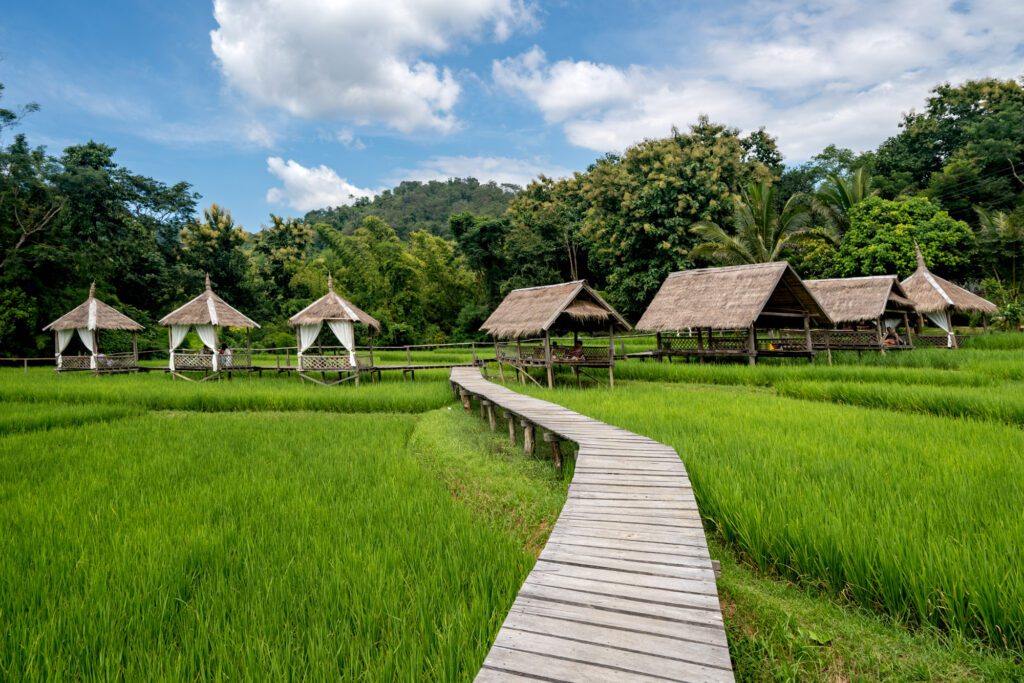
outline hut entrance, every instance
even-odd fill
[[[544,369],[548,387],[553,387],[555,368],[570,368],[577,385],[581,384],[583,376],[592,377],[587,370],[608,369],[609,385],[614,385],[614,333],[631,330],[629,323],[583,280],[560,284],[511,291],[480,328],[495,337],[495,352],[502,380],[507,365],[522,383],[528,379],[540,384],[528,371],[535,368]],[[584,344],[581,335],[607,335],[607,339]]]

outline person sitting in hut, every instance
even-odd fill
[[[220,367],[224,369],[229,369],[232,367],[233,357],[233,353],[230,347],[225,342],[221,347],[219,352],[220,360]]]
[[[572,360],[582,360],[584,357],[584,352],[582,343],[578,338],[575,343],[573,348],[570,353]]]
[[[884,345],[891,346],[896,346],[901,344],[902,342],[895,328],[888,325],[886,334],[883,341]]]

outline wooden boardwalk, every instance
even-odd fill
[[[456,368],[451,371],[451,383],[472,397],[490,402],[518,421],[579,445],[576,466],[565,506],[536,565],[524,583],[478,675],[477,681],[545,680],[552,681],[662,680],[733,681],[733,675],[713,569],[695,500],[683,464],[673,448],[539,399],[528,397],[484,379],[477,368]]]

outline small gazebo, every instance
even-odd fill
[[[834,323],[834,329],[815,329],[812,333],[815,350],[869,350],[884,351],[888,349],[912,348],[910,316],[916,311],[914,305],[894,275],[882,275],[862,277],[804,280],[805,284]],[[898,336],[898,330],[902,325],[905,336]],[[889,328],[897,332],[889,338]]]
[[[699,359],[747,359],[752,366],[761,357],[798,357],[813,358],[812,326],[831,323],[828,315],[787,262],[773,262],[673,272],[668,276],[638,323],[637,330],[656,332],[657,344],[656,357],[671,356],[695,357]]]
[[[360,365],[355,352],[355,324],[362,324],[368,328],[371,341],[368,370],[372,370],[373,363],[372,348],[373,332],[380,332],[381,326],[377,320],[335,292],[333,278],[328,275],[328,293],[293,316],[287,322],[296,329],[298,371],[300,378],[324,385],[338,384],[352,379],[359,384]],[[345,352],[329,354],[319,345],[315,354],[306,353],[319,339],[325,322]],[[339,378],[331,383],[325,379],[327,371],[338,373]],[[320,381],[310,375],[311,371],[321,373]]]
[[[220,372],[229,372],[234,369],[251,369],[251,328],[260,328],[258,324],[227,303],[212,291],[210,276],[206,274],[204,292],[160,320],[161,325],[168,327],[170,356],[169,369],[172,375],[185,379],[191,379],[182,372],[200,372],[204,374],[203,380],[219,376]],[[227,353],[220,353],[218,343],[218,330],[229,327],[246,329],[246,344],[244,361],[240,363],[235,357],[235,349],[229,349]],[[186,352],[177,350],[194,327],[204,347],[200,352]]]
[[[91,283],[87,300],[42,329],[55,332],[56,371],[81,370],[91,370],[95,372],[128,372],[138,369],[138,356],[137,333],[145,327],[95,297],[95,283]],[[99,334],[100,330],[121,330],[132,332],[132,352],[102,354],[99,347]],[[82,343],[89,352],[88,356],[65,356],[64,353],[76,332]]]
[[[614,334],[632,329],[627,321],[584,281],[580,280],[560,284],[520,289],[510,292],[480,328],[495,338],[495,349],[500,373],[504,376],[502,365],[507,364],[515,369],[521,382],[527,377],[533,379],[527,371],[531,368],[545,368],[549,388],[554,384],[554,366],[571,367],[578,381],[585,368],[608,368],[610,385],[614,386]],[[581,345],[579,333],[608,334],[607,346]],[[551,338],[552,334],[573,334],[573,347],[559,347]],[[497,340],[515,340],[514,346],[509,342],[501,343]]]
[[[932,273],[927,267],[920,248],[916,247],[917,268],[913,274],[901,283],[908,296],[914,303],[918,314],[927,318],[946,333],[944,346],[948,348],[957,348],[958,344],[953,325],[953,315],[958,314],[970,314],[979,313],[985,316],[997,313],[999,309],[996,305],[981,297]],[[943,339],[940,337],[919,336],[916,341],[920,344]]]

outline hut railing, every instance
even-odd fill
[[[61,357],[61,363],[60,370],[87,370],[91,369],[90,356],[74,355],[66,355]]]
[[[97,357],[97,362],[96,367],[97,371],[115,371],[133,369],[138,367],[138,360],[136,354],[129,352],[120,352],[122,353],[103,354]]]
[[[915,346],[938,348],[948,348],[949,346],[947,334],[939,335],[915,335],[913,341]],[[967,335],[955,335],[956,342],[958,347],[962,345],[967,338]]]
[[[369,356],[356,355],[356,365],[352,364],[348,353],[335,355],[302,355],[299,360],[299,370],[303,372],[344,371],[353,371],[359,369],[370,369]]]
[[[731,331],[715,331],[709,336],[705,330],[700,337],[695,333],[691,335],[681,336],[663,336],[661,340],[661,350],[670,352],[693,353],[699,353],[730,352],[743,353],[747,352],[748,338],[746,331],[739,332]]]
[[[213,355],[209,353],[195,352],[186,352],[176,351],[174,355],[176,371],[212,371],[213,367]]]
[[[551,347],[552,362],[562,364],[609,362],[610,358],[610,351],[607,344],[599,345],[592,344],[581,346],[580,351],[571,346],[561,345]],[[530,362],[543,363],[545,358],[544,348],[542,344],[530,343],[518,345],[514,342],[498,343],[497,352],[498,360],[510,362],[525,361]]]

